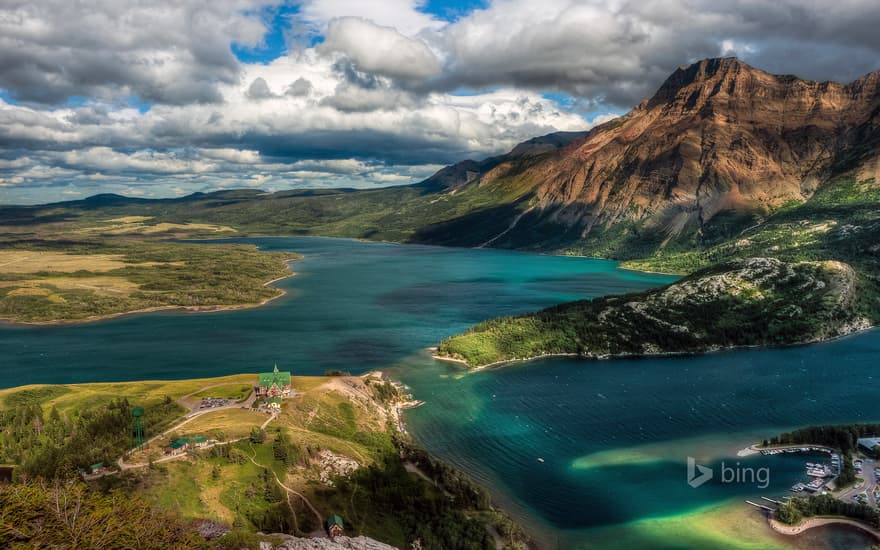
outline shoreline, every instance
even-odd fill
[[[82,319],[59,319],[48,321],[18,321],[7,319],[0,319],[0,327],[6,326],[15,327],[39,327],[66,326],[91,323],[128,316],[165,311],[179,311],[196,314],[207,313],[214,313],[247,309],[258,308],[287,295],[287,291],[277,287],[272,287],[278,291],[277,295],[265,299],[258,303],[240,304],[226,304],[195,306],[172,305],[160,306],[94,316]],[[289,274],[278,277],[262,284],[266,288],[276,282],[296,276],[296,272],[291,271]]]
[[[855,527],[866,533],[872,535],[876,540],[880,541],[880,530],[855,519],[835,516],[818,516],[816,517],[806,518],[796,525],[787,525],[773,518],[768,518],[768,523],[770,527],[774,532],[787,536],[797,536],[810,529],[826,526],[835,525],[845,525]]]
[[[431,357],[435,360],[460,364],[465,365],[469,371],[474,372],[500,366],[517,363],[525,363],[547,358],[562,357],[575,357],[587,359],[604,359],[599,357],[594,358],[575,353],[551,353],[525,358],[507,359],[477,366],[473,366],[465,360],[435,354],[436,348],[427,348],[431,352]]]
[[[618,261],[618,268],[622,270],[635,272],[640,273],[644,273],[656,275],[671,276],[677,277],[680,279],[690,275],[690,273],[673,273],[669,272],[655,271],[643,269],[639,269],[623,265],[629,260],[623,261]]]
[[[593,360],[602,361],[618,359],[644,359],[706,355],[733,351],[783,349],[827,343],[854,336],[861,333],[880,328],[880,325],[870,325],[864,326],[859,326],[848,332],[825,338],[819,338],[785,344],[773,345],[752,344],[748,345],[714,347],[701,351],[672,351],[640,354],[630,353],[596,355],[575,353],[549,353],[523,358],[503,359],[486,364],[473,366],[466,360],[436,354],[437,346],[425,348],[430,351],[432,358],[436,360],[457,363],[465,365],[469,371],[475,371],[517,363],[524,363],[542,359],[558,357],[574,357],[586,360]]]
[[[384,408],[386,412],[393,420],[392,427],[408,446],[418,449],[426,454],[431,460],[444,465],[451,470],[465,477],[470,484],[485,491],[490,497],[492,510],[506,518],[521,529],[527,540],[526,545],[527,550],[537,550],[541,548],[540,531],[531,521],[526,521],[511,499],[499,491],[489,483],[478,481],[471,473],[428,450],[416,434],[408,431],[405,417],[406,411],[426,405],[426,401],[415,399],[412,394],[408,393],[411,388],[399,380],[385,373],[382,369],[367,372],[356,376],[363,379],[371,377],[375,377],[382,381],[391,383],[399,392],[398,400],[386,405],[375,403],[379,407]],[[416,471],[430,483],[435,483],[422,472],[417,465],[413,465]]]

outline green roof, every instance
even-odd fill
[[[285,385],[289,386],[291,383],[291,374],[289,371],[279,372],[276,364],[273,372],[267,373],[259,373],[259,387],[271,387],[274,382],[280,389]]]
[[[328,528],[333,525],[337,525],[340,527],[344,527],[342,518],[339,515],[335,514],[329,517],[328,517],[325,523]]]
[[[189,440],[181,438],[173,441],[168,445],[166,446],[174,449],[178,449],[187,445]]]
[[[273,397],[268,400],[270,404],[271,403],[276,403],[280,404],[282,401],[281,397]]]
[[[97,463],[90,466],[90,469],[94,470],[103,467],[103,463],[101,462]]]
[[[207,437],[202,435],[197,435],[195,436],[190,438],[190,441],[197,443],[203,443],[207,442]]]

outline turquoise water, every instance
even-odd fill
[[[804,462],[828,459],[822,455],[801,455],[737,457],[738,450],[791,427],[827,422],[876,421],[880,415],[876,397],[880,394],[880,334],[872,332],[826,344],[780,350],[746,351],[682,358],[601,361],[547,360],[460,376],[455,369],[438,364],[429,369],[401,369],[400,376],[431,405],[416,409],[407,416],[410,427],[429,450],[473,474],[486,485],[506,487],[523,517],[540,517],[538,527],[558,535],[572,547],[590,540],[592,529],[691,512],[709,503],[783,496],[791,485],[804,479]],[[727,468],[769,469],[769,485],[764,490],[759,482],[723,484],[719,478],[722,461]],[[715,470],[715,479],[695,490],[686,483],[686,459],[690,456]]]
[[[74,382],[201,377],[262,370],[275,363],[298,374],[319,374],[332,368],[356,373],[382,368],[401,378],[426,405],[408,412],[407,421],[414,436],[428,449],[485,482],[510,509],[538,532],[547,545],[565,547],[607,546],[610,540],[647,547],[667,545],[661,539],[647,538],[634,527],[649,518],[674,517],[760,495],[778,495],[799,479],[807,457],[736,458],[738,448],[786,428],[808,424],[878,419],[880,332],[874,331],[822,345],[776,350],[756,350],[678,358],[604,361],[548,360],[463,375],[462,369],[432,360],[424,348],[474,323],[493,316],[532,310],[567,300],[637,290],[668,283],[673,278],[621,270],[612,262],[487,250],[452,249],[313,238],[246,239],[268,250],[294,250],[306,256],[292,265],[298,276],[277,283],[289,294],[259,309],[203,314],[168,312],[132,316],[78,326],[42,327],[0,327],[0,387],[41,382]],[[685,462],[688,455],[720,472],[720,465],[770,469],[770,485],[763,491],[753,484],[712,481],[694,490],[685,481]],[[845,547],[866,542],[852,532],[827,530],[823,536],[812,534],[810,546]]]
[[[673,280],[669,277],[619,270],[612,261],[534,255],[510,252],[360,242],[351,240],[316,238],[267,238],[236,241],[257,243],[266,250],[294,250],[306,256],[291,265],[298,275],[275,283],[289,294],[260,308],[214,313],[162,312],[136,315],[77,326],[29,327],[0,326],[0,388],[38,382],[53,383],[187,378],[256,371],[276,363],[298,374],[313,375],[336,369],[358,373],[389,366],[417,351],[488,317],[539,309],[566,300],[652,287]]]

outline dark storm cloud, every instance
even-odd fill
[[[241,68],[230,50],[230,42],[257,43],[266,29],[258,19],[245,15],[245,11],[260,3],[241,0],[228,0],[180,2],[164,0],[144,4],[126,1],[83,3],[62,0],[45,0],[38,2],[0,2],[0,86],[20,101],[51,104],[64,102],[71,97],[116,97],[122,94],[137,96],[143,101],[179,104],[220,101],[217,84],[236,82]]]
[[[434,46],[447,53],[443,74],[434,80],[434,87],[448,88],[508,85],[545,90],[554,88],[573,95],[619,107],[629,107],[650,95],[675,67],[708,57],[735,55],[766,70],[779,73],[792,73],[809,79],[848,81],[880,67],[880,12],[875,1],[803,2],[792,0],[735,0],[724,3],[706,0],[680,0],[614,3],[589,1],[545,0],[540,7],[525,1],[496,2],[487,9],[473,13],[430,37]]]
[[[256,134],[246,135],[232,141],[221,140],[230,145],[258,150],[266,158],[287,162],[308,159],[337,159],[354,158],[385,162],[398,165],[416,165],[432,163],[446,164],[456,162],[466,157],[470,151],[458,140],[433,140],[419,136],[417,132],[405,135],[369,129],[360,129],[343,133],[336,131],[312,131],[306,134],[289,134],[280,139]]]

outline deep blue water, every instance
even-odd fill
[[[0,327],[0,388],[23,384],[203,377],[263,370],[275,363],[298,374],[319,374],[332,368],[356,373],[385,368],[411,386],[416,397],[428,403],[406,415],[411,431],[428,449],[486,483],[517,515],[541,530],[561,537],[563,548],[589,545],[599,531],[624,544],[665,545],[660,539],[632,539],[636,524],[648,518],[674,517],[710,506],[763,494],[778,495],[800,478],[806,457],[736,458],[738,448],[784,429],[807,424],[879,419],[880,332],[874,331],[822,345],[773,350],[751,350],[692,357],[608,361],[546,360],[464,375],[461,368],[431,360],[424,348],[485,318],[537,309],[567,300],[632,291],[668,283],[674,278],[621,270],[613,262],[490,250],[471,250],[313,238],[245,239],[269,250],[296,250],[306,257],[292,264],[297,275],[276,284],[289,294],[260,308],[207,314],[168,312],[132,316],[78,326],[38,327]],[[684,464],[688,455],[717,470],[721,463],[771,469],[771,484],[765,493],[749,484],[725,484],[715,480],[695,490],[686,485]]]

